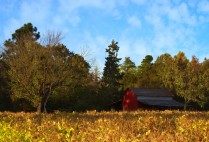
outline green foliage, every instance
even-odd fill
[[[122,72],[123,73],[128,71],[131,70],[136,67],[134,62],[132,61],[131,61],[130,57],[125,57],[125,59],[122,65],[120,65],[120,72]]]
[[[152,62],[153,58],[151,55],[149,55],[145,56],[145,57],[141,63],[141,64],[138,68],[138,74],[139,78],[137,84],[138,82],[138,87],[143,88],[158,88],[159,84],[158,86],[159,81],[156,75],[156,71],[154,67]]]
[[[12,39],[9,39],[5,41],[4,45],[8,48],[7,51],[8,52],[14,48],[15,48],[16,43],[17,43],[22,46],[29,41],[34,41],[34,42],[38,40],[40,38],[40,34],[41,33],[37,32],[37,28],[32,25],[31,23],[26,23],[28,24],[25,24],[20,28],[15,31],[16,32],[12,34]]]
[[[121,84],[123,84],[123,90],[129,87],[135,87],[135,85],[137,81],[137,69],[134,62],[131,61],[130,57],[125,57],[125,59],[122,65],[120,65],[120,71],[123,77],[122,76]]]
[[[106,57],[106,60],[104,69],[102,79],[103,84],[104,82],[104,90],[105,94],[109,94],[110,93],[117,98],[118,98],[118,95],[116,95],[119,87],[120,87],[120,85],[119,81],[120,81],[122,76],[121,75],[119,71],[119,62],[121,59],[117,57],[119,48],[118,43],[119,42],[115,42],[113,39],[112,42],[108,47],[106,50],[107,54],[108,52],[108,57]]]
[[[188,104],[195,103],[202,107],[209,108],[209,59],[205,59],[201,64],[195,56],[190,62],[182,51],[173,57],[169,54],[161,54],[154,63],[151,55],[146,55],[140,65],[136,67],[135,63],[128,56],[120,66],[120,58],[118,58],[119,47],[117,42],[113,40],[106,50],[107,54],[105,65],[102,78],[100,78],[99,68],[95,68],[91,73],[89,63],[85,61],[84,57],[69,51],[67,47],[60,42],[60,33],[55,34],[49,32],[47,36],[39,40],[40,34],[37,29],[31,23],[27,23],[13,33],[12,38],[5,41],[4,46],[4,50],[0,56],[0,110],[8,110],[22,111],[31,111],[35,109],[41,112],[46,111],[46,107],[51,111],[55,110],[82,111],[95,109],[98,110],[107,109],[112,102],[122,99],[122,95],[119,91],[123,90],[129,87],[144,88],[166,88],[185,101],[185,109]]]
[[[188,60],[183,52],[179,52],[178,54],[174,56],[174,71],[175,79],[174,84],[175,82],[175,88],[177,95],[183,97],[185,101],[185,109],[186,109],[187,104],[191,101],[189,91],[189,73],[188,68],[189,60]]]
[[[202,80],[201,76],[203,73],[202,67],[201,64],[200,64],[198,59],[194,56],[193,56],[191,61],[190,62],[188,66],[188,67],[187,71],[188,69],[189,83],[188,88],[189,94],[188,92],[187,97],[192,101],[197,103],[201,106],[203,106],[206,101],[205,95],[202,91],[203,87],[202,89],[202,83],[201,85]]]
[[[59,34],[49,33],[45,39],[44,38],[45,44],[43,45],[34,41],[39,37],[39,33],[35,33],[37,29],[28,24],[17,30],[13,35],[14,36],[13,41],[7,41],[5,45],[5,51],[3,54],[3,58],[7,66],[9,67],[8,72],[11,82],[10,84],[11,88],[11,92],[14,100],[19,98],[23,98],[29,101],[33,107],[37,107],[37,111],[42,112],[46,111],[46,104],[50,95],[60,87],[70,87],[74,93],[81,86],[83,86],[83,81],[87,76],[89,72],[89,65],[82,56],[73,53],[68,50],[63,44],[59,43]],[[29,37],[21,38],[26,35]],[[16,36],[20,36],[19,38]]]
[[[25,38],[30,38],[26,40],[30,40],[34,41],[38,40],[40,38],[40,34],[41,33],[37,32],[37,28],[35,27],[33,27],[32,23],[26,23],[28,24],[24,24],[24,26],[19,29],[16,30],[15,33],[12,34],[12,40],[18,42],[18,41],[22,41],[24,37]]]
[[[206,106],[207,109],[209,109],[209,60],[207,59],[205,59],[201,65],[202,65],[202,74],[200,76],[200,82],[199,87],[201,90],[201,92],[204,97],[204,102],[206,102],[205,106]]]
[[[121,77],[119,71],[119,62],[121,59],[117,57],[118,51],[119,49],[118,42],[116,42],[113,40],[111,44],[110,44],[106,50],[107,54],[108,52],[108,57],[106,57],[106,59],[103,75],[102,80],[105,84],[107,86],[111,88],[117,88],[119,85],[119,81]]]
[[[10,93],[9,78],[7,71],[8,71],[7,65],[5,63],[1,58],[0,61],[0,111],[6,110],[10,110],[12,108],[11,103]]]
[[[154,64],[154,67],[156,71],[157,75],[158,79],[157,77],[159,84],[160,82],[160,87],[169,89],[169,90],[173,92],[175,88],[174,87],[174,78],[175,80],[174,75],[173,64],[173,59],[170,54],[166,53],[161,55],[160,55],[156,60]]]
[[[151,62],[153,61],[153,57],[150,55],[146,55],[144,59],[142,60],[141,67],[142,69],[148,67],[152,64]]]

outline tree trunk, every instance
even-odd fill
[[[44,96],[41,100],[41,101],[38,106],[37,109],[38,114],[39,113],[43,113],[46,112],[46,107],[45,109],[46,103],[44,98],[45,98]]]
[[[184,106],[184,110],[187,110],[187,106],[189,102],[188,100],[185,100]]]
[[[184,106],[184,110],[188,109],[187,108],[187,105],[185,101]]]
[[[48,100],[49,96],[51,93],[51,88],[47,89],[47,90],[44,94],[43,96],[42,94],[42,97],[41,102],[40,102],[38,107],[37,110],[38,113],[46,113],[47,112],[46,109],[46,104]]]
[[[41,103],[39,103],[37,108],[37,112],[40,113],[41,113]]]

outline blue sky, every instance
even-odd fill
[[[209,58],[209,0],[0,0],[0,6],[0,45],[3,45],[3,43],[6,39],[11,38],[11,34],[26,23],[30,22],[38,28],[42,36],[48,31],[62,32],[64,38],[62,41],[70,50],[76,53],[89,53],[84,56],[91,62],[93,66],[98,66],[102,71],[104,64],[106,55],[105,49],[111,42],[114,39],[119,42],[119,58],[130,57],[138,66],[146,55],[152,55],[156,59],[160,54],[168,53],[174,56],[180,51],[183,51],[189,59],[194,55],[202,61],[205,57]]]

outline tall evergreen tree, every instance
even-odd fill
[[[118,58],[118,53],[119,49],[118,42],[115,42],[113,39],[112,42],[108,47],[106,50],[107,54],[108,52],[108,57],[106,57],[105,67],[104,68],[102,80],[105,84],[107,86],[111,88],[118,88],[120,84],[119,81],[121,78],[121,76],[119,72],[119,62],[121,59],[122,58]]]
[[[113,39],[112,42],[108,47],[106,50],[107,54],[108,52],[108,57],[106,57],[106,60],[104,69],[102,79],[103,84],[106,89],[105,89],[108,94],[110,93],[116,95],[117,92],[120,86],[120,85],[119,81],[121,80],[121,76],[119,70],[119,62],[121,59],[122,58],[118,58],[118,53],[119,49],[118,42],[115,42]],[[115,95],[114,98],[117,98]]]

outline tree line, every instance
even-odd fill
[[[73,111],[82,111],[94,109],[99,110],[105,110],[110,109],[112,103],[122,99],[124,90],[129,87],[146,88],[166,88],[173,92],[178,98],[183,99],[185,106],[185,110],[188,104],[194,103],[206,109],[209,103],[208,99],[209,95],[209,59],[205,59],[201,64],[195,56],[189,61],[182,51],[173,57],[167,53],[159,56],[154,63],[152,55],[147,55],[138,67],[129,57],[125,58],[124,62],[120,64],[121,58],[118,57],[119,45],[114,39],[106,49],[107,55],[102,76],[96,66],[91,72],[91,67],[84,57],[69,50],[65,45],[61,43],[61,33],[48,32],[43,38],[38,31],[31,23],[27,23],[13,33],[12,38],[5,41],[3,46],[3,50],[0,55],[0,110],[21,111],[33,111],[42,112],[58,110]]]
[[[192,57],[191,61],[186,57],[184,53],[180,51],[180,52],[173,57],[167,53],[161,55],[153,62],[153,58],[151,55],[147,55],[143,60],[139,66],[135,66],[134,62],[131,61],[129,57],[126,57],[124,63],[120,66],[120,70],[123,75],[122,82],[124,89],[130,86],[138,88],[165,88],[172,92],[175,96],[175,97],[184,103],[184,109],[187,109],[187,106],[196,105],[200,106],[202,108],[208,108],[209,104],[209,61],[206,57],[203,62],[199,62],[198,58],[194,56]]]

